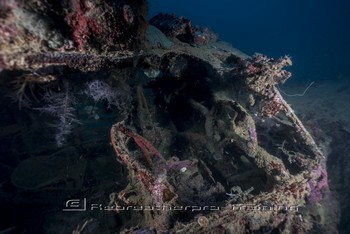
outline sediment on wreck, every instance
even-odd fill
[[[70,197],[83,193],[91,204],[100,198],[110,206],[112,211],[96,217],[92,211],[76,217],[65,231],[77,230],[83,226],[96,232],[103,227],[126,233],[156,231],[208,233],[222,231],[229,233],[264,232],[286,232],[305,233],[317,228],[330,229],[334,227],[315,223],[313,214],[306,209],[314,203],[321,201],[328,182],[324,162],[324,155],[289,105],[284,100],[276,86],[291,77],[285,67],[292,64],[289,56],[275,59],[259,54],[250,57],[218,39],[211,31],[193,27],[190,20],[163,13],[149,22],[158,30],[147,31],[146,1],[95,1],[71,0],[58,3],[31,1],[20,3],[0,2],[12,11],[1,15],[0,33],[7,35],[0,42],[0,76],[4,91],[21,104],[6,108],[6,116],[16,116],[16,121],[3,137],[15,136],[24,148],[10,153],[17,156],[16,167],[8,172],[11,182],[17,189],[22,202],[27,202],[24,191],[30,191],[32,196],[59,193],[64,197]],[[59,149],[51,143],[43,147],[40,140],[45,136],[53,137],[50,128],[56,117],[71,128],[55,128],[66,133],[59,135],[67,138]],[[35,110],[54,110],[64,110],[55,116],[42,116]],[[55,108],[44,96],[61,97],[60,108]],[[108,183],[101,182],[90,185],[92,178],[101,179],[105,173],[110,175]],[[38,134],[38,119],[51,122]],[[56,162],[57,169],[47,170],[50,160]],[[37,175],[33,181],[25,175],[27,171]],[[47,218],[47,224],[58,219],[57,214]],[[77,171],[65,169],[68,164],[76,165]],[[101,165],[101,172],[92,171],[93,165]],[[39,31],[33,19],[45,26]],[[126,207],[136,207],[137,211],[122,211]],[[96,131],[106,125],[110,132]],[[92,152],[105,152],[97,158]],[[110,162],[111,155],[119,160]],[[54,11],[45,4],[53,5]],[[96,87],[93,92],[87,87]],[[20,22],[28,18],[33,21]]]

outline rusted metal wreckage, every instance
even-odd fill
[[[123,224],[122,231],[126,233],[150,233],[155,232],[186,233],[242,233],[253,232],[270,233],[274,230],[280,232],[306,233],[315,225],[307,212],[301,210],[318,191],[326,188],[327,176],[324,167],[324,156],[293,110],[283,98],[276,85],[285,82],[291,75],[283,68],[292,64],[289,57],[274,59],[258,54],[250,57],[222,42],[210,30],[193,27],[190,21],[170,15],[160,15],[153,19],[156,27],[167,22],[165,34],[169,36],[160,35],[159,30],[150,35],[146,33],[144,3],[108,5],[105,1],[96,7],[93,2],[72,0],[71,6],[76,12],[69,12],[64,18],[67,27],[71,27],[71,41],[62,39],[60,43],[49,42],[59,36],[47,36],[32,25],[25,24],[7,34],[6,46],[1,40],[0,64],[3,74],[25,77],[50,77],[46,82],[60,79],[62,73],[98,74],[107,71],[125,71],[129,79],[125,81],[132,91],[133,104],[126,111],[125,120],[112,125],[110,139],[117,156],[127,167],[129,185],[110,201],[117,206],[127,205],[150,208],[139,211],[144,215],[133,213],[130,223]],[[16,9],[1,20],[6,22],[1,30],[26,16],[42,20],[40,16],[50,13],[45,7],[32,11]],[[116,23],[119,31],[107,37],[109,23]],[[107,23],[98,17],[101,8],[106,8]],[[23,43],[23,39],[30,36],[37,40],[29,44]],[[96,27],[88,26],[87,22],[95,22]],[[20,27],[25,29],[26,33],[19,33]],[[68,37],[68,33],[61,33],[63,37]],[[33,44],[43,49],[34,49]],[[99,37],[92,38],[99,32]],[[18,6],[6,5],[11,8]]]

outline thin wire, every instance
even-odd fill
[[[299,94],[288,94],[282,90],[281,89],[277,84],[277,86],[278,90],[285,95],[291,97],[299,96],[300,97],[304,96],[308,90],[315,82],[316,81],[314,81],[310,83],[304,91],[303,93]]]

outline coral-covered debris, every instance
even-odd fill
[[[165,160],[162,156],[147,140],[136,134],[126,127],[122,121],[113,126],[111,130],[111,141],[114,149],[123,162],[130,166],[142,182],[145,187],[151,194],[156,204],[164,204],[172,201],[176,196],[171,186],[166,182],[165,178],[163,178],[162,173],[164,173],[162,170],[157,170],[159,174],[158,175],[148,169],[133,156],[129,151],[126,144],[130,138],[134,139],[148,163],[152,166],[158,167],[160,169],[163,164]],[[156,155],[160,160],[159,165],[153,165],[151,157]]]
[[[182,17],[178,17],[174,15],[160,13],[152,18],[150,21],[150,24],[156,27],[162,31],[165,35],[169,37],[173,37],[178,39],[181,41],[188,43],[193,43],[194,41],[194,31],[195,31],[190,20]]]
[[[73,31],[73,39],[77,45],[78,49],[82,49],[88,46],[94,46],[95,43],[103,49],[121,50],[135,50],[141,43],[138,36],[138,28],[140,25],[140,18],[136,9],[129,5],[124,4],[120,9],[119,2],[117,6],[109,4],[105,1],[100,1],[98,4],[92,1],[80,0],[71,0],[72,8],[65,18],[66,21]]]
[[[19,70],[42,71],[38,73],[45,73],[45,71],[56,70],[56,72],[63,68],[67,68],[76,69],[82,71],[97,71],[102,69],[119,68],[124,68],[130,66],[133,62],[133,55],[130,53],[122,53],[116,54],[109,56],[90,54],[71,52],[50,52],[42,53],[15,54],[4,56],[2,62],[4,67],[5,67],[9,70]]]
[[[276,60],[260,54],[250,57],[223,43],[216,41],[218,37],[209,30],[193,26],[190,20],[161,13],[149,22],[162,31],[168,38],[153,29],[156,36],[146,52],[137,51],[144,48],[147,43],[144,38],[147,26],[145,1],[113,1],[65,0],[58,3],[33,0],[10,5],[0,0],[0,5],[5,5],[9,13],[0,12],[0,50],[0,75],[3,82],[10,81],[18,99],[24,100],[33,85],[40,87],[41,93],[58,83],[70,78],[73,86],[82,89],[87,78],[90,82],[87,93],[97,102],[103,99],[112,110],[122,108],[125,114],[112,117],[115,122],[110,131],[110,141],[115,152],[126,168],[128,177],[123,174],[118,178],[128,186],[111,196],[111,203],[118,207],[149,207],[137,212],[124,213],[120,210],[116,210],[124,223],[113,231],[127,232],[133,230],[178,233],[282,233],[290,231],[294,233],[307,233],[317,225],[306,210],[300,213],[298,209],[320,201],[327,187],[328,179],[323,163],[324,156],[311,136],[278,90],[278,85],[286,81],[291,74],[283,68],[292,64],[288,56]],[[51,95],[56,101],[38,95],[44,112],[54,112],[60,119],[56,129],[57,143],[63,143],[71,129],[70,125],[75,122],[68,89],[59,90]],[[128,91],[120,95],[116,92],[120,89],[109,85],[119,83],[119,76],[123,77]],[[20,144],[24,151],[33,144]],[[101,228],[106,220],[104,216],[99,220]],[[123,96],[129,101],[118,105]],[[32,138],[28,137],[12,143],[23,142]],[[71,135],[79,142],[79,133]],[[108,188],[101,193],[119,188]],[[211,42],[213,46],[201,46]],[[82,155],[89,150],[82,149]],[[25,134],[16,134],[19,138]]]
[[[147,26],[146,18],[147,16],[147,6],[146,1],[142,0],[135,2],[125,3],[121,1],[112,2],[103,0],[101,1],[77,0],[66,0],[55,3],[40,3],[40,1],[28,1],[24,2],[10,1],[3,1],[2,5],[6,8],[8,13],[0,14],[0,36],[1,34],[0,45],[16,40],[18,41],[17,45],[22,44],[23,50],[26,46],[24,41],[30,39],[33,41],[44,42],[48,50],[88,50],[107,51],[136,50],[144,48],[145,33]],[[74,45],[70,42],[73,41]]]
[[[152,18],[149,23],[162,31],[166,36],[179,39],[181,41],[186,43],[202,45],[206,44],[210,42],[214,42],[218,40],[218,36],[206,27],[202,28],[195,26],[193,26],[191,21],[183,17],[178,17],[174,15],[168,14],[164,14],[160,13]]]
[[[287,79],[291,77],[291,73],[282,69],[286,66],[291,66],[292,64],[290,57],[286,56],[282,58],[277,59],[269,58],[267,56],[260,54],[255,54],[254,56],[248,59],[241,61],[239,71],[243,77],[244,81],[248,84],[250,89],[260,95],[264,100],[261,113],[265,116],[269,116],[269,117],[277,115],[284,107],[282,101],[278,95],[276,95],[275,86],[279,84],[283,84]]]

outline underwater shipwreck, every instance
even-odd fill
[[[189,19],[168,14],[159,14],[147,20],[147,1],[68,0],[60,1],[20,1],[0,0],[0,38],[1,126],[1,197],[3,205],[1,212],[7,216],[0,230],[33,233],[280,233],[336,233],[339,216],[337,209],[326,209],[333,199],[329,189],[326,165],[326,152],[319,146],[280,92],[278,86],[292,76],[286,69],[293,64],[290,57],[271,58],[263,54],[247,55],[223,41],[210,28],[194,26]],[[72,208],[76,208],[76,212],[67,212]]]

